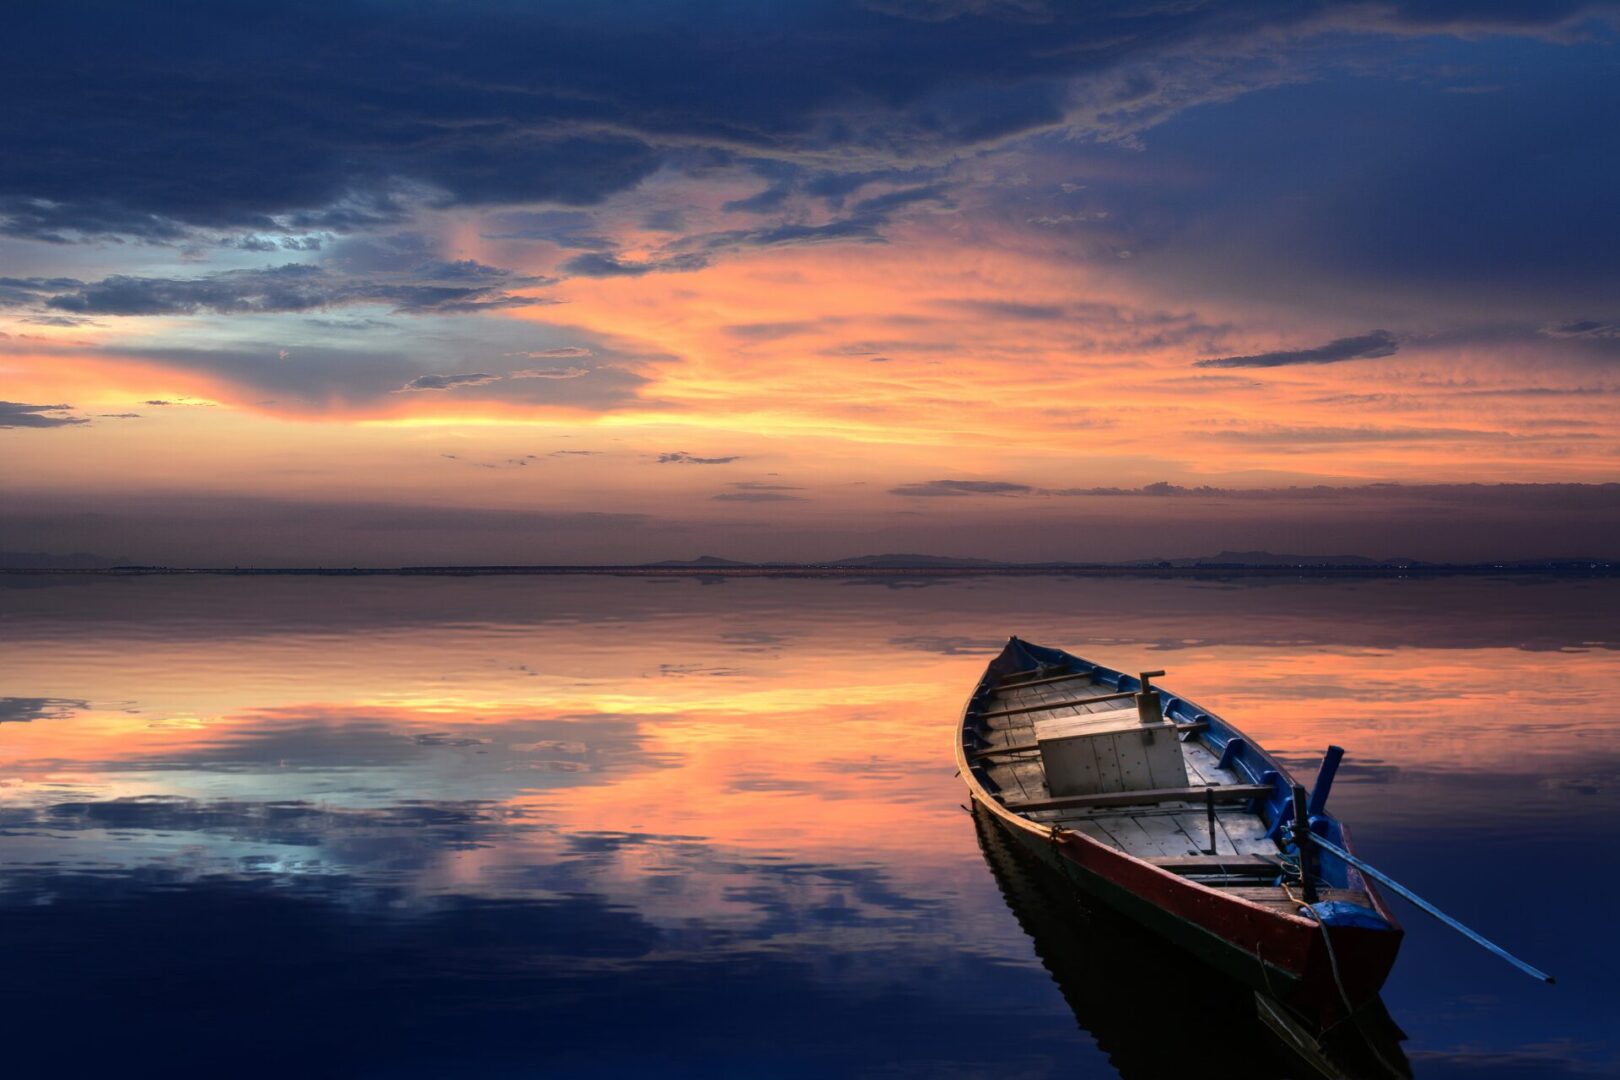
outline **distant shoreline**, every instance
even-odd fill
[[[0,576],[117,578],[162,576],[323,577],[380,577],[589,576],[667,578],[976,578],[984,577],[1175,578],[1288,577],[1371,579],[1464,576],[1531,576],[1608,577],[1620,575],[1620,562],[1584,560],[1466,564],[1276,565],[1202,564],[1190,566],[1058,565],[956,566],[857,566],[780,564],[710,567],[642,565],[428,566],[381,568],[148,567],[82,568],[0,568]]]

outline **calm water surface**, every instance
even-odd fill
[[[1081,1077],[1139,1074],[1144,1030],[1162,1045],[1213,1039],[1234,1055],[1262,1054],[1246,1033],[1220,1040],[1185,972],[1132,981],[1129,1000],[1093,992],[1122,961],[1099,946],[1094,979],[1075,979],[1091,947],[1072,944],[1059,987],[986,866],[949,749],[962,698],[1009,632],[1126,669],[1168,668],[1165,684],[1230,718],[1307,775],[1330,740],[1350,751],[1332,800],[1366,857],[1560,978],[1556,988],[1536,984],[1407,907],[1404,951],[1384,995],[1419,1077],[1612,1075],[1620,1062],[1616,851],[1620,848],[1620,582],[1551,580],[1198,583],[1121,580],[844,581],[581,579],[0,579],[0,1005],[16,1075],[536,1076],[590,1074]]]

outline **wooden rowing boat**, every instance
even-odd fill
[[[1331,749],[1308,797],[1284,766],[1251,739],[1210,711],[1149,682],[1159,671],[1133,677],[1065,653],[1012,638],[987,668],[966,705],[954,751],[972,797],[1013,839],[1090,896],[1324,1029],[1374,1002],[1396,956],[1403,932],[1375,886],[1357,868],[1311,844],[1314,836],[1353,852],[1347,828],[1325,809],[1339,753]],[[1086,774],[1075,773],[1072,749],[1084,744]],[[1166,755],[1185,772],[1163,773]],[[1151,759],[1133,756],[1145,744]],[[1182,781],[1164,784],[1161,773]]]

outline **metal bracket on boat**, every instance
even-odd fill
[[[1140,722],[1144,724],[1161,724],[1164,719],[1159,697],[1159,692],[1152,687],[1151,678],[1162,677],[1167,673],[1163,670],[1141,672],[1138,677],[1140,685],[1135,695],[1135,702],[1137,706]]]

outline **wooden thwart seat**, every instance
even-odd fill
[[[1026,744],[993,746],[968,751],[970,757],[975,759],[1007,754],[1039,750],[1038,744],[1031,742]]]
[[[1088,705],[1135,698],[1137,693],[1133,691],[1126,691],[1073,699],[1033,704],[996,710],[983,713],[980,718],[984,720],[1077,706]]]
[[[1074,672],[1037,678],[1032,678],[1015,681],[1003,681],[996,687],[1001,690],[1021,689],[1027,687],[1042,686],[1067,681],[1092,678],[1092,672]]]
[[[1036,742],[1019,744],[991,746],[968,750],[969,758],[978,759],[1005,754],[1036,751],[1039,747]],[[1208,726],[1207,722],[1176,723],[1177,734],[1183,734],[1205,730]]]
[[[1179,801],[1202,803],[1212,794],[1217,802],[1245,801],[1272,794],[1272,785],[1232,784],[1228,785],[1152,789],[1005,802],[1006,809],[1017,811],[1125,806]]]

